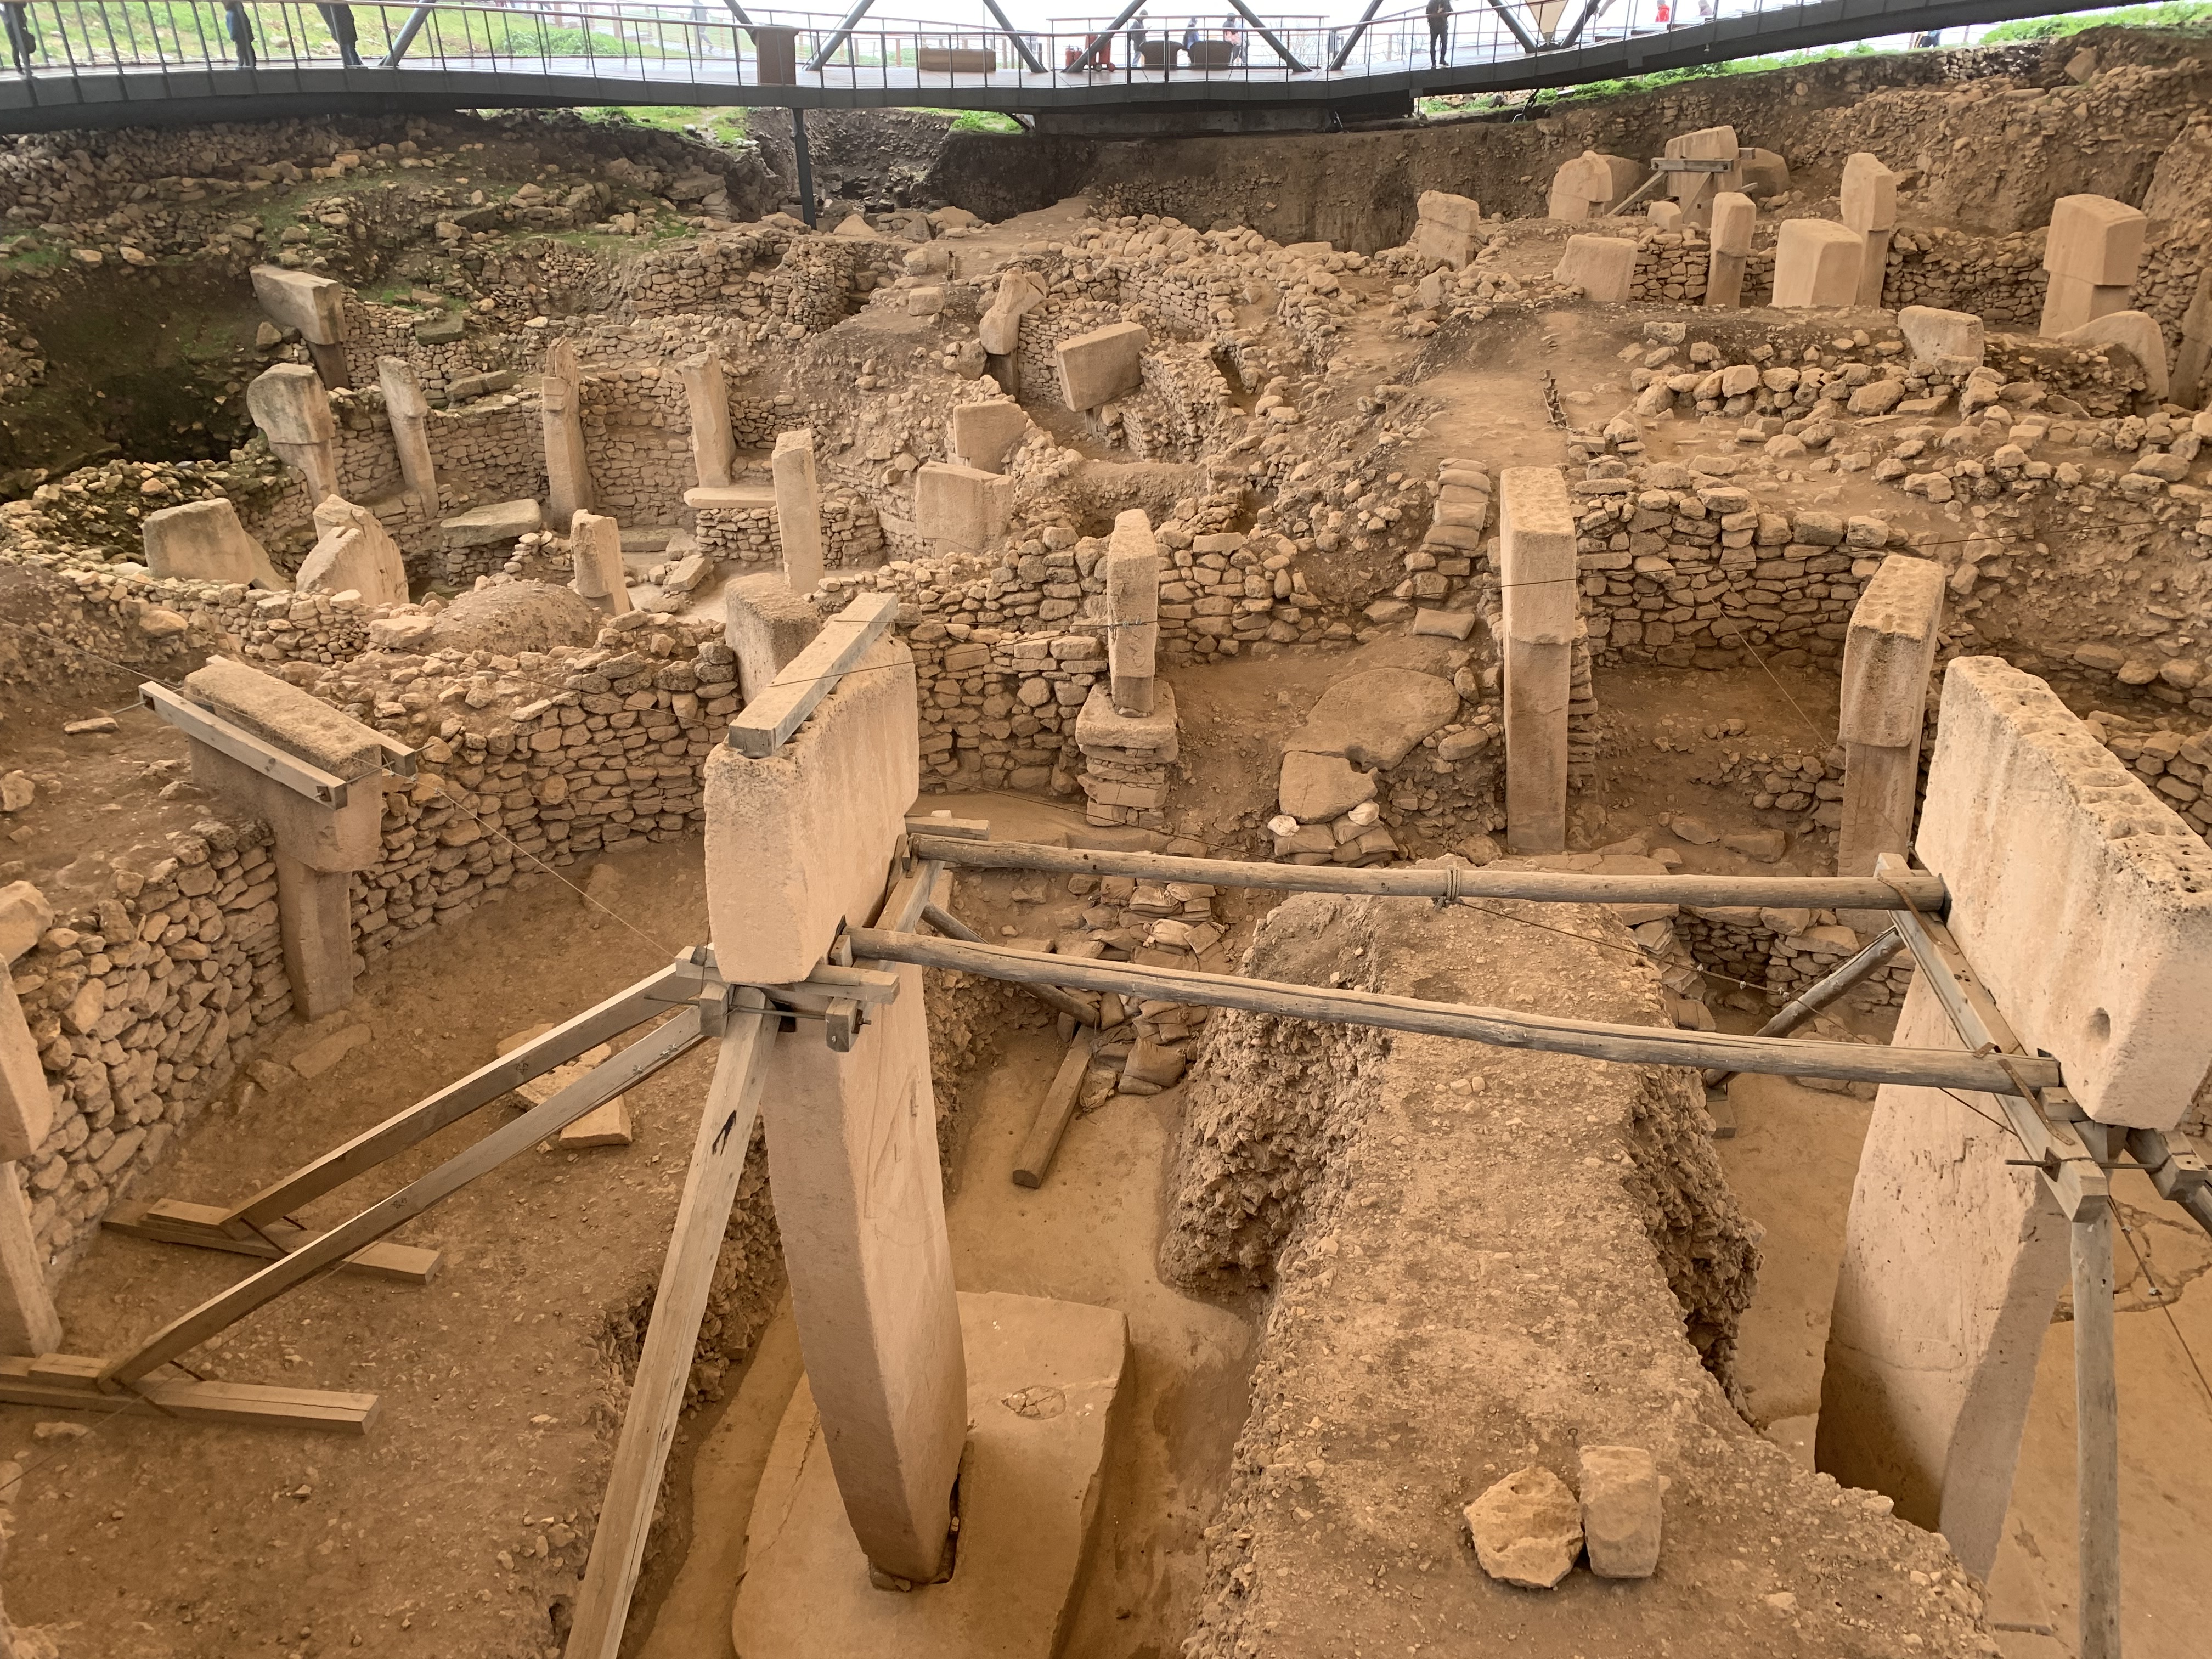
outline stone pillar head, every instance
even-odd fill
[[[251,416],[273,445],[297,447],[332,442],[336,436],[336,425],[323,383],[314,370],[303,365],[288,363],[274,365],[248,383],[247,404]]]
[[[427,418],[429,407],[414,368],[403,359],[386,355],[378,358],[379,380],[389,421],[420,421]]]
[[[314,510],[319,540],[300,568],[296,585],[300,592],[333,593],[353,591],[368,605],[405,604],[409,596],[404,560],[400,549],[372,512],[333,495],[325,497]]]

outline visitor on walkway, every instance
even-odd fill
[[[1246,61],[1245,33],[1237,17],[1232,14],[1223,20],[1223,33],[1231,48],[1230,58],[1231,63],[1240,64]]]
[[[252,69],[257,66],[253,27],[248,8],[240,0],[224,0],[227,31],[234,46],[237,64],[242,68]]]
[[[351,6],[344,4],[318,4],[316,9],[321,15],[334,40],[339,47],[343,64],[349,67],[362,67],[362,60],[358,53],[356,32]]]
[[[4,12],[5,30],[15,69],[27,75],[32,70],[31,59],[36,51],[36,40],[28,21],[27,5],[18,0],[0,6],[0,12]]]
[[[1431,68],[1447,65],[1450,55],[1449,35],[1451,27],[1452,8],[1449,0],[1427,0],[1425,13],[1429,32]]]

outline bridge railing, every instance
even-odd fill
[[[515,73],[652,83],[658,101],[713,101],[718,87],[908,89],[925,105],[932,90],[1298,79],[1355,79],[1475,64],[1704,26],[1720,17],[1796,8],[1793,0],[1542,0],[1528,4],[1463,0],[1437,30],[1424,7],[1331,23],[1322,15],[1167,12],[1158,17],[1053,17],[1034,31],[866,15],[848,27],[842,15],[744,6],[742,22],[726,2],[686,5],[549,0],[545,3],[313,4],[294,0],[0,0],[7,55],[0,76],[61,76],[140,71],[354,68]]]

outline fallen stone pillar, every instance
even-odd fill
[[[345,805],[335,807],[309,797],[195,737],[188,738],[195,782],[269,823],[275,836],[280,927],[295,1011],[309,1021],[343,1007],[351,1000],[355,959],[349,910],[349,875],[374,864],[381,854],[383,750],[375,732],[297,687],[226,658],[216,657],[183,682],[188,698],[273,748],[348,783]]]
[[[1116,712],[1131,716],[1149,715],[1154,708],[1160,574],[1158,547],[1146,513],[1133,508],[1118,514],[1108,544],[1105,576],[1111,702]]]
[[[37,1152],[52,1127],[52,1101],[38,1048],[7,972],[9,963],[27,951],[52,923],[52,911],[38,888],[20,880],[0,888],[0,1353],[35,1355],[58,1351],[63,1329],[47,1287],[29,1220],[29,1208],[17,1166]]]
[[[304,476],[312,504],[337,492],[335,424],[325,386],[313,370],[301,364],[276,364],[247,384],[248,413],[281,459]]]
[[[1880,308],[1889,252],[1897,222],[1896,194],[1899,177],[1871,153],[1859,152],[1848,157],[1842,176],[1840,217],[1844,225],[1862,239],[1862,255],[1856,304],[1865,308]]]
[[[943,1206],[921,972],[901,966],[896,1000],[875,1006],[848,1054],[830,1049],[816,1022],[775,1039],[763,1098],[770,1172],[800,1344],[826,1449],[853,1531],[872,1569],[913,1583],[933,1580],[945,1559],[954,1482],[967,1434],[966,1372]],[[719,745],[706,763],[708,909],[720,972],[732,981],[777,983],[805,977],[832,946],[840,921],[866,921],[878,905],[919,781],[917,686],[909,650],[886,637],[848,672],[776,755],[756,761]]]
[[[1067,409],[1079,412],[1088,411],[1140,388],[1141,361],[1150,337],[1141,324],[1124,323],[1109,325],[1062,341],[1054,352]]]
[[[773,684],[776,675],[807,646],[820,630],[822,617],[809,599],[795,592],[780,573],[763,572],[732,580],[725,589],[725,638],[737,657],[740,694],[750,702]]]
[[[574,591],[606,613],[619,616],[634,609],[628,588],[627,568],[623,557],[618,522],[611,517],[580,510],[572,516],[570,537]]]
[[[403,553],[373,512],[331,495],[316,506],[313,517],[319,538],[301,566],[295,586],[301,592],[335,594],[350,590],[358,593],[366,605],[405,604],[410,597]]]
[[[811,429],[801,428],[779,433],[771,459],[771,472],[775,500],[777,528],[784,578],[793,593],[807,594],[820,584],[824,566],[819,491]]]
[[[149,568],[156,577],[246,584],[274,590],[289,586],[275,569],[264,546],[240,525],[233,502],[226,497],[212,497],[156,510],[142,520],[142,545]]]
[[[1772,304],[1776,308],[1842,308],[1856,304],[1859,289],[1860,268],[1864,249],[1861,237],[1843,224],[1815,218],[1784,221],[1778,232],[1774,271]]]
[[[2148,218],[2139,210],[2108,198],[2090,193],[2059,198],[2053,205],[2042,267],[2050,277],[2038,332],[2047,337],[2061,337],[2100,318],[2128,309],[2147,234]]]
[[[1855,605],[1844,642],[1838,732],[1847,756],[1838,874],[1871,875],[1879,853],[1905,854],[1911,844],[1927,683],[1938,645],[1946,576],[1942,567],[1931,560],[1897,553],[1884,559]]]
[[[1648,169],[1627,158],[1587,150],[1563,164],[1555,174],[1547,198],[1547,216],[1556,220],[1579,222],[1604,216],[1642,184]]]
[[[572,343],[562,337],[547,346],[540,386],[542,425],[547,477],[547,515],[555,524],[569,523],[576,512],[592,507],[594,499],[580,419],[580,380]]]
[[[1917,368],[1936,370],[1961,380],[1983,365],[1986,351],[1984,324],[1972,313],[1923,307],[1905,307],[1898,313],[1899,324]]]
[[[415,496],[417,512],[423,519],[436,519],[441,512],[441,502],[427,429],[428,405],[414,370],[401,358],[381,356],[378,360],[379,380],[405,488]]]
[[[978,327],[979,342],[989,356],[1010,356],[1018,350],[1020,319],[1043,300],[1047,291],[1042,281],[1032,271],[1017,268],[1000,274],[992,305],[981,314]]]
[[[326,386],[336,389],[350,386],[349,369],[343,349],[345,332],[343,285],[332,279],[273,264],[253,267],[250,276],[257,300],[277,328],[296,331],[308,348],[316,371]]]
[[[1709,266],[1705,305],[1715,308],[1737,308],[1741,305],[1741,293],[1756,217],[1756,207],[1750,198],[1738,191],[1724,191],[1714,197],[1711,216]]]
[[[1580,289],[1588,299],[1600,302],[1625,302],[1629,297],[1634,277],[1637,245],[1627,239],[1589,234],[1571,235],[1553,277],[1558,283]]]
[[[2187,1108],[2212,1055],[2212,852],[2038,680],[1993,658],[1950,663],[1915,852],[1950,888],[1949,927],[1970,964],[2024,1046],[2055,1055],[2079,1104],[2096,1121],[2170,1129]],[[1904,1517],[1943,1533],[1969,1571],[1986,1578],[1996,1555],[2041,1344],[2067,1267],[2067,1224],[2042,1196],[2037,1172],[2008,1164],[2018,1148],[1993,1100],[1884,1085],[1861,1158],[1831,1324],[1816,1449],[1817,1466],[1844,1484],[1887,1492]],[[1958,1040],[1923,975],[1915,977],[1893,1041],[1900,1046],[1956,1046]]]
[[[699,487],[722,487],[731,484],[736,451],[732,429],[724,367],[719,350],[712,348],[682,361],[678,366],[686,396],[690,425],[690,441]]]
[[[2092,345],[2118,345],[2133,356],[2144,371],[2147,392],[2163,402],[2170,389],[2170,376],[2163,332],[2156,319],[2142,311],[2124,310],[2113,312],[2063,332],[2058,337],[2069,343]]]
[[[1516,854],[1557,853],[1565,848],[1568,730],[1573,641],[1578,624],[1575,518],[1562,474],[1553,468],[1506,468],[1501,471],[1498,507],[1504,632],[1507,844]]]

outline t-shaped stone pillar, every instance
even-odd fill
[[[2212,1059],[2212,851],[2039,681],[1994,658],[1963,658],[1949,664],[1915,851],[1948,887],[1948,926],[1968,963],[2026,1050],[2054,1055],[2077,1103],[2094,1121],[2168,1130],[2180,1119]],[[1882,1085],[1861,1157],[1828,1337],[1816,1449],[1817,1466],[1844,1484],[1887,1492],[1902,1517],[1943,1534],[1969,1571],[1986,1578],[2000,1540],[2038,1359],[2068,1260],[2067,1227],[2027,1168],[1995,1101],[1936,1089]],[[1959,1041],[1924,974],[1915,975],[1893,1040],[1899,1047],[1958,1048]]]
[[[571,520],[571,545],[574,591],[607,614],[620,615],[634,609],[628,590],[627,570],[622,554],[619,524],[613,517],[579,510]]]
[[[311,503],[337,493],[335,424],[325,386],[313,369],[302,365],[285,363],[273,366],[248,383],[247,404],[250,415],[280,458],[305,476]]]
[[[1111,702],[1116,713],[1134,717],[1152,714],[1155,702],[1160,562],[1158,544],[1146,513],[1133,508],[1117,514],[1109,543],[1105,571]]]
[[[261,265],[252,269],[250,276],[257,299],[276,327],[297,331],[308,348],[316,370],[328,387],[341,388],[350,386],[349,370],[342,343],[345,338],[344,286],[332,279],[274,265]]]
[[[1717,193],[1711,203],[1708,276],[1705,304],[1711,308],[1738,308],[1741,303],[1741,292],[1756,216],[1756,206],[1750,197],[1732,191]]]
[[[378,358],[379,381],[405,487],[416,498],[418,515],[425,519],[438,519],[442,507],[427,432],[428,404],[412,368],[402,359],[389,356]]]
[[[592,507],[594,499],[582,432],[580,379],[572,343],[562,337],[547,346],[540,384],[541,413],[548,485],[548,517],[556,524],[568,522],[577,511]]]
[[[801,428],[780,433],[771,457],[771,473],[775,496],[777,524],[785,579],[793,593],[807,594],[818,586],[824,570],[819,494],[811,429]]]
[[[1872,153],[1860,152],[1850,155],[1843,171],[1840,199],[1841,222],[1862,238],[1863,250],[1856,303],[1862,307],[1879,309],[1890,247],[1896,226],[1898,174],[1889,170]]]
[[[1843,224],[1820,219],[1796,219],[1783,222],[1777,240],[1771,304],[1777,308],[1843,308],[1856,304],[1860,286],[1860,271],[1865,249],[1862,237]]]
[[[1562,473],[1555,468],[1507,468],[1501,471],[1498,516],[1501,562],[1508,848],[1516,854],[1556,854],[1565,848],[1571,659],[1578,620],[1576,521]]]
[[[275,835],[280,925],[295,1010],[310,1021],[343,1007],[351,1000],[354,965],[348,874],[373,866],[380,855],[383,749],[375,732],[298,688],[226,658],[216,657],[183,682],[188,698],[263,744],[346,783],[345,802],[335,806],[308,796],[193,735],[189,742],[195,782],[268,822]]]
[[[699,487],[727,487],[732,482],[732,471],[735,455],[724,368],[719,350],[711,346],[704,351],[682,361],[678,366],[686,396],[690,422],[691,450]]]
[[[2043,264],[2050,280],[2038,332],[2047,337],[2060,337],[2100,318],[2128,309],[2148,231],[2148,217],[2142,210],[2109,198],[2091,194],[2079,194],[2058,198],[2053,204]]]
[[[1696,131],[1666,140],[1662,154],[1671,159],[1729,161],[1730,167],[1719,172],[1692,171],[1668,172],[1667,191],[1679,203],[1686,222],[1702,228],[1710,223],[1714,200],[1720,192],[1742,191],[1741,150],[1733,126],[1719,126]]]
[[[29,1221],[29,1211],[17,1166],[38,1150],[52,1129],[52,1102],[38,1049],[8,974],[9,963],[32,946],[53,920],[52,908],[32,884],[19,881],[0,887],[0,1352],[16,1355],[49,1353],[60,1346],[62,1328],[47,1288]]]
[[[770,1171],[803,1358],[846,1513],[867,1560],[882,1572],[921,1583],[937,1576],[947,1542],[951,1492],[967,1435],[966,1373],[942,1195],[921,971],[899,966],[896,999],[874,1006],[849,1053],[830,1050],[817,1021],[775,1038],[763,1097]],[[806,977],[833,945],[841,919],[865,924],[879,905],[919,778],[917,688],[910,650],[885,637],[847,672],[778,753],[760,760],[718,746],[704,765],[708,910],[720,974],[733,982],[782,983]]]
[[[1853,876],[1872,875],[1879,853],[1905,854],[1911,846],[1927,682],[1936,653],[1946,577],[1943,568],[1931,560],[1897,553],[1886,557],[1856,602],[1845,637],[1838,731],[1847,756],[1838,874]]]

